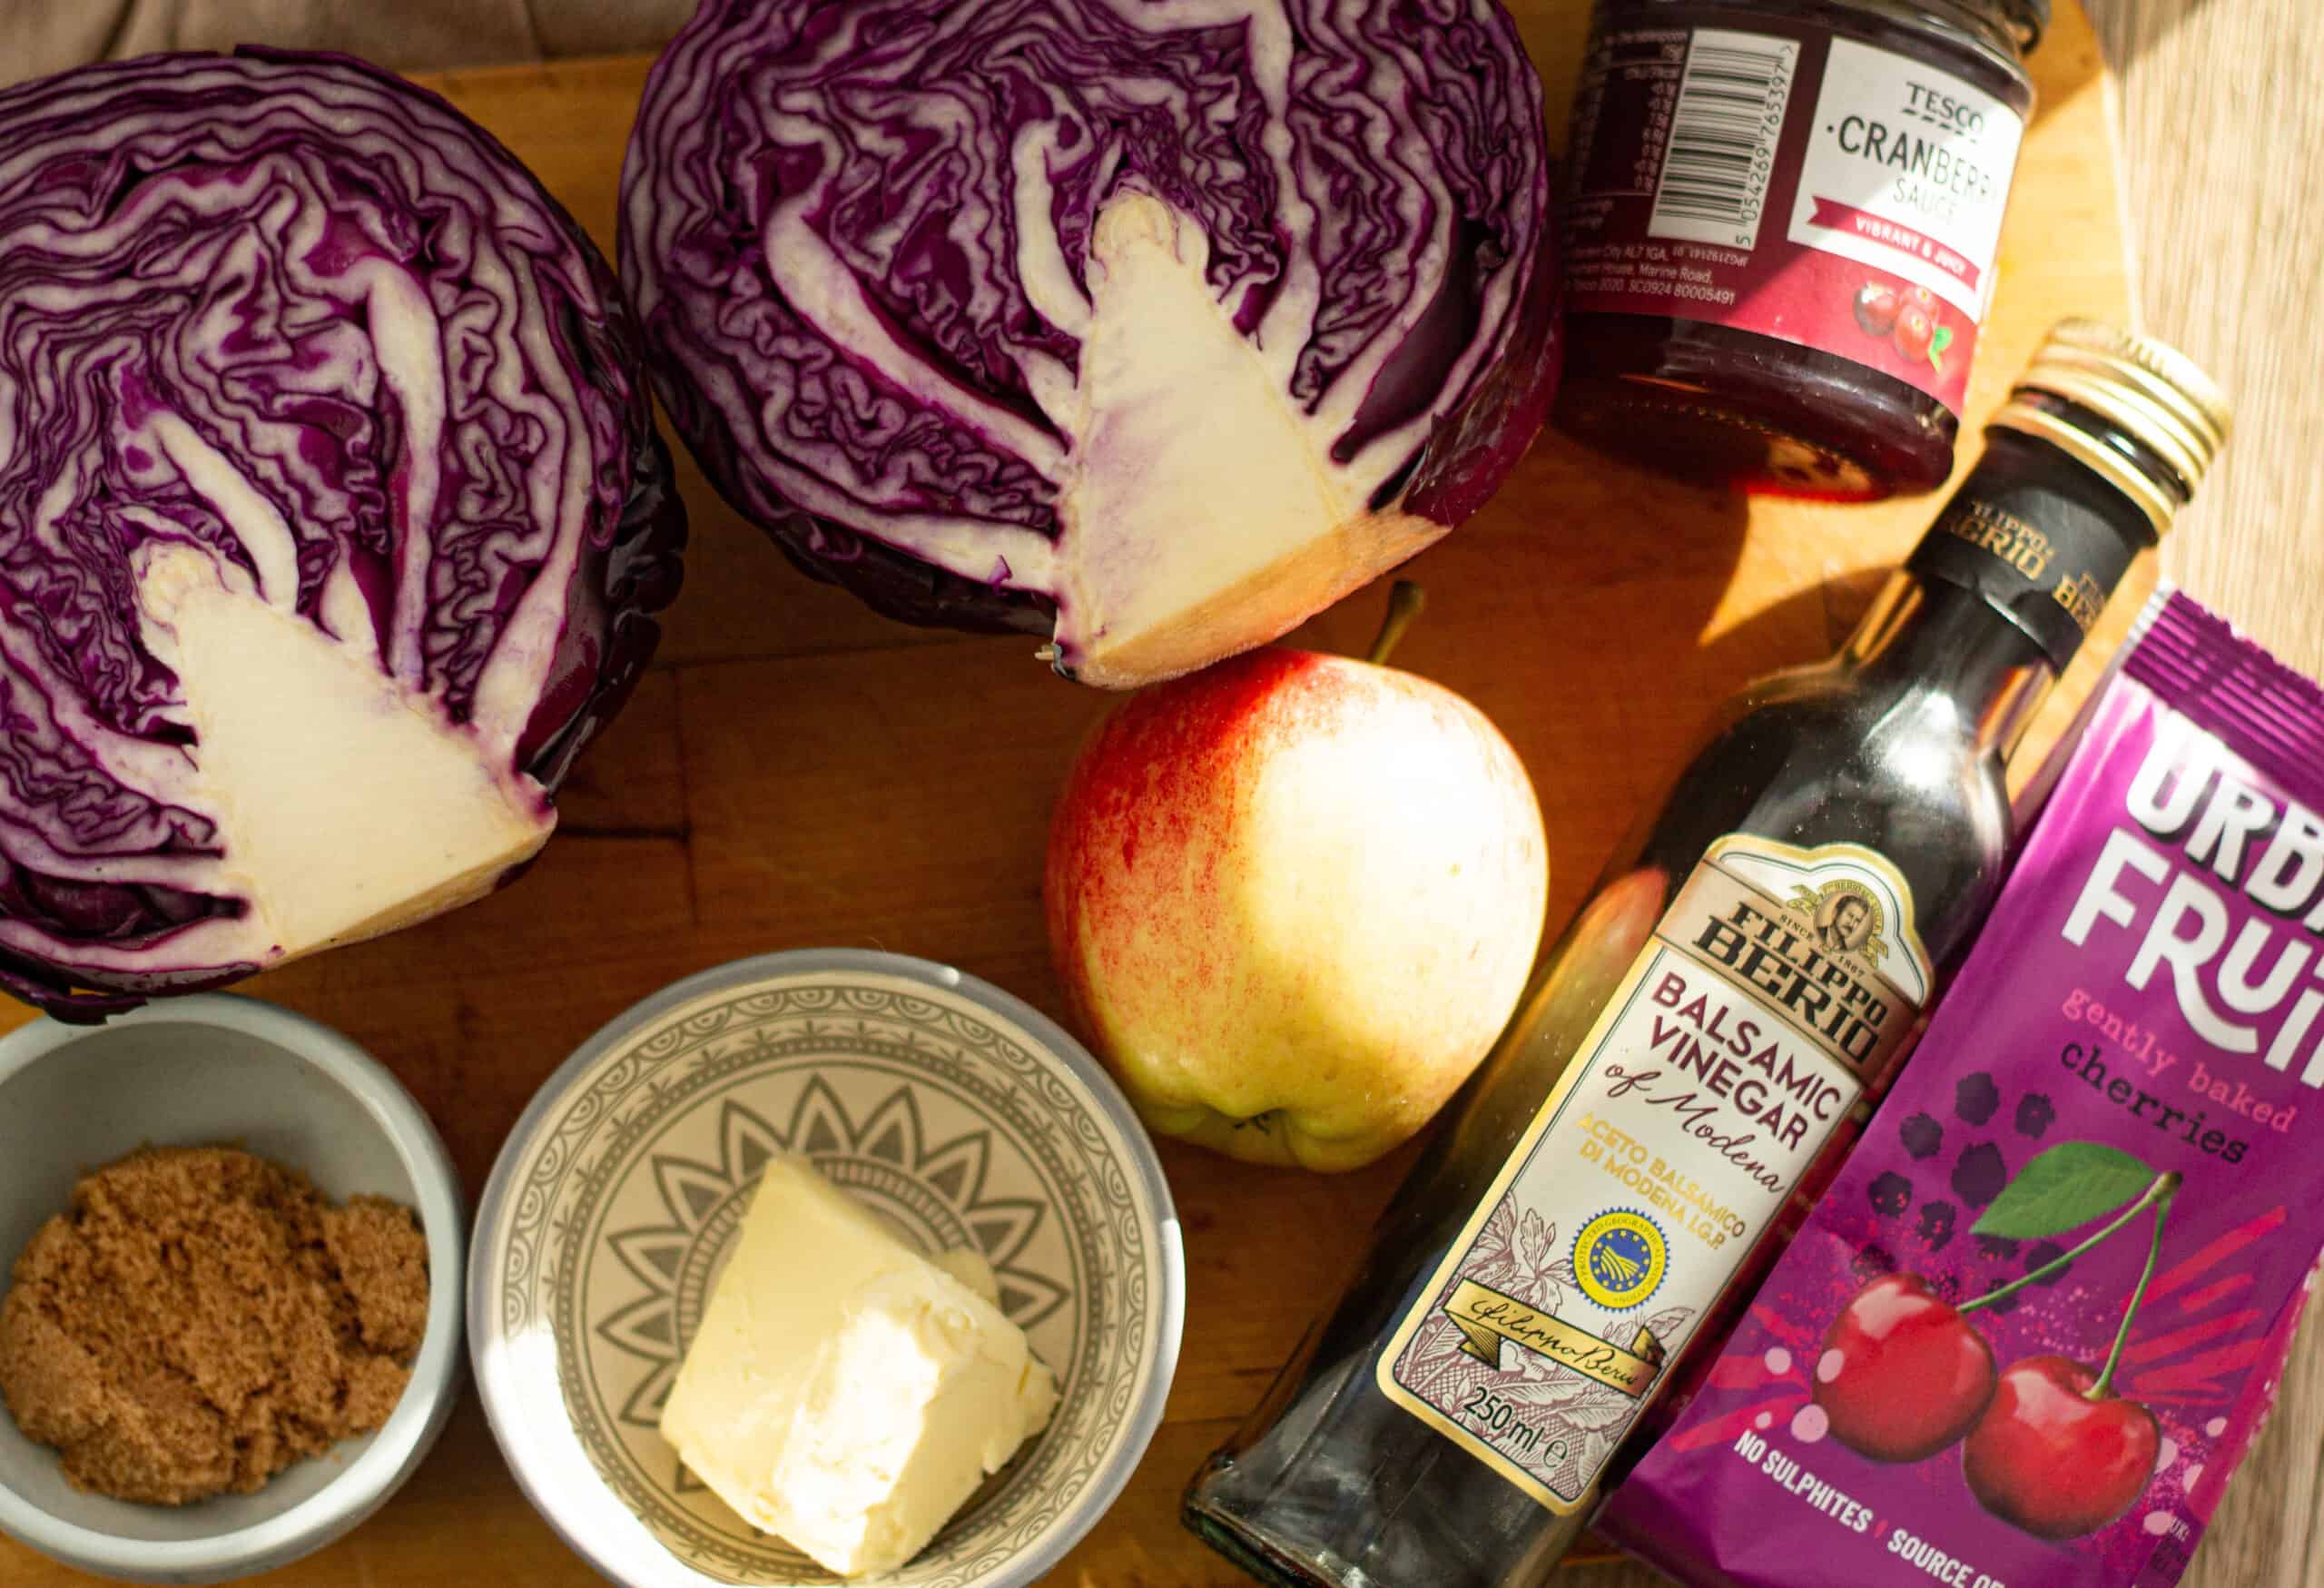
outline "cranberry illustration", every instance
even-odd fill
[[[2030,1274],[2043,1269],[2065,1255],[2066,1248],[2056,1240],[2043,1240],[2026,1252],[2024,1266]],[[2047,1287],[2053,1286],[2073,1271],[2073,1264],[2067,1264],[2030,1282]]]
[[[1896,325],[1903,302],[1896,289],[1877,281],[1868,281],[1855,293],[1853,304],[1856,322],[1866,336],[1877,338],[1888,336]]]
[[[1907,287],[1903,293],[1903,300],[1905,307],[1916,307],[1925,311],[1934,320],[1937,314],[1937,299],[1932,291],[1925,286],[1915,284]]]
[[[1925,1160],[1935,1156],[1943,1147],[1944,1127],[1927,1112],[1918,1112],[1905,1119],[1900,1129],[1900,1139],[1906,1152],[1915,1160]]]
[[[1955,1195],[1969,1205],[1982,1208],[1991,1204],[2007,1185],[2009,1177],[2006,1164],[1997,1146],[1990,1142],[1976,1144],[1962,1152],[1949,1182]]]
[[[1915,1275],[1897,1272],[1866,1285],[1833,1321],[1816,1366],[1814,1399],[1828,1416],[1831,1435],[1868,1459],[1893,1464],[1922,1461],[1957,1442],[1978,1422],[1994,1391],[1994,1366],[1991,1349],[1974,1328]]]
[[[1877,1213],[1889,1217],[1900,1216],[1909,1208],[1913,1195],[1912,1182],[1905,1177],[1893,1171],[1886,1171],[1871,1183],[1868,1193],[1872,1205]]]
[[[1932,314],[1925,309],[1908,303],[1901,310],[1895,322],[1893,340],[1898,352],[1908,360],[1918,363],[1928,358],[1935,336],[1935,322]]]
[[[2070,1540],[2093,1532],[2123,1514],[2144,1490],[2157,1465],[2161,1434],[2154,1415],[2142,1405],[2110,1396],[2093,1401],[2087,1395],[2099,1376],[2091,1368],[2059,1356],[2040,1356],[2019,1362],[2002,1373],[1989,1406],[1965,1445],[1964,1472],[1972,1492],[1990,1513],[2026,1533],[2049,1540]]]
[[[1955,1108],[1957,1116],[1965,1122],[1982,1127],[1991,1119],[2000,1106],[2001,1095],[1997,1083],[1990,1073],[1978,1072],[1965,1077],[1957,1082],[1955,1090]]]
[[[2029,1093],[2020,1100],[2014,1117],[2015,1129],[2021,1135],[2038,1139],[2045,1133],[2056,1118],[2054,1106],[2047,1094]]]

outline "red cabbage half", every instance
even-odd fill
[[[684,522],[650,417],[635,335],[606,264],[565,212],[499,143],[432,94],[347,58],[249,51],[154,57],[75,71],[0,93],[0,985],[61,1015],[98,1016],[150,994],[217,985],[299,953],[389,930],[481,895],[536,853],[555,823],[549,794],[645,666],[676,583]]]
[[[1059,668],[1109,686],[1146,683],[1266,641],[1430,543],[1492,493],[1538,429],[1556,377],[1555,273],[1540,85],[1499,0],[706,0],[650,75],[624,173],[620,259],[662,397],[714,484],[801,565],[902,619],[1052,633]]]

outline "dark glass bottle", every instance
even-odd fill
[[[1853,500],[1934,490],[1952,475],[1960,401],[1993,277],[1992,240],[2034,90],[2023,63],[2049,21],[2049,0],[1598,0],[1592,46],[1573,110],[1566,225],[1573,274],[1557,426],[1591,444],[1659,469],[1800,496]],[[1974,183],[1928,181],[1955,163],[1983,169]]]
[[[1998,888],[2010,832],[2004,758],[2123,573],[2187,500],[2225,436],[2224,405],[2200,372],[2161,345],[2071,321],[2056,330],[1988,435],[1987,453],[1838,656],[1758,681],[1737,697],[1552,951],[1496,1050],[1460,1094],[1375,1230],[1361,1268],[1235,1439],[1196,1475],[1185,1499],[1187,1525],[1265,1583],[1342,1588],[1515,1588],[1541,1582],[1584,1526],[1621,1444],[1854,1100],[1896,1057],[1931,993],[1934,972],[1964,950]]]

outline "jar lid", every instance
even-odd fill
[[[1924,8],[1933,5],[1941,13],[1949,10],[1957,17],[1966,15],[1984,27],[2007,35],[2020,62],[2039,44],[2052,19],[2053,0],[1919,0]]]
[[[1993,423],[2048,439],[2124,492],[2146,512],[2160,537],[2193,494],[2228,439],[2231,420],[2229,400],[2216,383],[2188,357],[2158,340],[2121,330],[2093,320],[2070,319],[2054,325]],[[2162,464],[2167,482],[2122,445],[2122,437],[2136,444]],[[2063,411],[2043,398],[2064,400],[2090,417]]]
[[[2052,0],[1991,0],[1991,6],[2003,22],[2018,35],[2022,52],[2030,52],[2045,34],[2052,16]]]

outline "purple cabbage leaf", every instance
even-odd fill
[[[676,584],[684,523],[652,423],[636,335],[607,265],[560,207],[500,144],[433,94],[346,58],[248,50],[99,64],[0,92],[0,986],[66,1018],[96,1018],[154,994],[219,985],[301,953],[389,931],[480,896],[536,854],[555,824],[552,792],[645,667]]]

